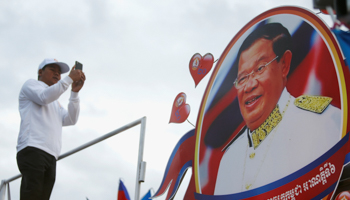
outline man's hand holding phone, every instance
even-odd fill
[[[75,92],[79,92],[80,90],[83,86],[86,79],[85,75],[82,71],[82,67],[83,65],[77,61],[76,61],[75,65],[70,72],[69,77],[70,75],[70,79],[71,77],[73,81],[72,86],[72,91]]]

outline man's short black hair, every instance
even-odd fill
[[[273,50],[277,57],[278,55],[277,61],[279,62],[280,59],[285,52],[285,51],[290,50],[291,52],[292,46],[292,38],[287,28],[285,28],[282,24],[278,23],[268,23],[270,24],[266,24],[259,27],[251,33],[250,34],[244,41],[241,46],[238,53],[237,58],[239,61],[241,53],[249,48],[253,45],[253,43],[259,39],[264,39],[271,40],[273,43]]]

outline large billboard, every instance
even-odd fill
[[[239,31],[227,46],[216,65],[204,94],[198,116],[195,132],[196,141],[193,164],[193,173],[195,185],[195,199],[294,199],[331,198],[333,192],[336,188],[348,152],[348,97],[349,73],[337,41],[326,24],[310,11],[296,7],[278,7],[263,13],[252,20]]]

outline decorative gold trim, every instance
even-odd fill
[[[319,96],[302,95],[298,97],[297,97],[294,102],[295,106],[296,106],[302,109],[321,114],[328,106],[332,100],[333,99],[329,97]]]
[[[267,136],[278,124],[282,119],[282,114],[280,113],[278,105],[276,105],[275,109],[272,111],[270,115],[261,126],[252,132],[252,137],[254,149],[256,149],[260,144]]]

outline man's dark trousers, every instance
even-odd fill
[[[17,161],[18,167],[22,175],[22,178],[20,192],[20,200],[49,200],[55,182],[56,170],[56,161],[55,157],[37,148],[31,147],[26,147],[17,153]]]

